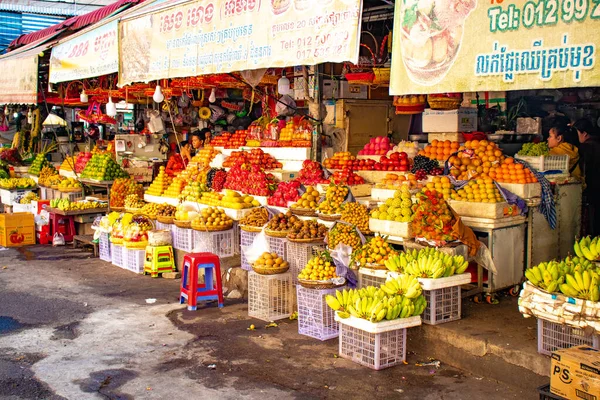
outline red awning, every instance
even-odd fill
[[[13,50],[17,48],[39,40],[62,31],[77,31],[125,9],[133,5],[143,2],[145,0],[119,0],[114,3],[103,7],[89,13],[83,15],[70,18],[60,23],[38,31],[23,35],[12,41],[8,47],[8,51]]]

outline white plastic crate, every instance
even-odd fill
[[[536,169],[540,172],[552,171],[556,171],[569,172],[569,155],[559,155],[537,156],[522,156],[517,154],[515,158],[522,160],[526,162],[532,167]]]
[[[234,254],[241,254],[241,230],[238,222],[234,221],[233,229],[234,231],[234,243],[233,241],[234,247]]]
[[[339,336],[339,326],[334,317],[335,313],[327,304],[324,296],[331,295],[335,296],[336,290],[341,290],[344,288],[330,289],[312,289],[303,287],[299,285],[296,286],[297,294],[298,316],[298,330],[299,334],[308,336],[322,341],[331,339]]]
[[[173,231],[173,248],[187,252],[192,252],[194,247],[193,244],[193,239],[194,231],[191,229],[174,226]]]
[[[222,258],[231,257],[234,255],[234,228],[224,231],[211,232],[193,231],[193,241],[192,252],[210,252]]]
[[[260,319],[268,322],[277,320],[287,318],[291,315],[293,306],[293,287],[290,273],[271,275],[261,275],[251,271],[248,274],[248,313],[250,317]]]
[[[538,353],[550,356],[556,350],[568,348],[575,346],[584,345],[590,346],[596,349],[600,349],[600,335],[595,334],[591,335],[586,335],[584,330],[556,323],[538,318]]]
[[[433,325],[449,322],[461,319],[461,292],[460,285],[432,290],[423,290],[423,294],[427,302],[427,305],[423,313],[422,318],[423,323]]]
[[[155,221],[155,229],[158,230],[169,230],[172,232],[174,229],[175,225],[173,224],[165,224],[158,221]]]
[[[407,333],[405,328],[379,333],[371,333],[340,322],[339,341],[339,356],[375,370],[391,367],[404,362],[406,358],[406,341]]]
[[[123,258],[124,256],[124,247],[121,245],[116,245],[111,243],[110,249],[111,257],[111,261],[113,265],[123,268],[124,262]]]
[[[320,251],[325,250],[325,244],[315,243],[300,243],[288,241],[287,244],[287,258],[284,258],[289,262],[293,283],[298,285],[298,276],[301,271],[307,264],[310,259]]]
[[[143,273],[145,257],[145,250],[133,249],[129,249],[125,248],[124,250],[123,257],[124,263],[122,267],[123,268],[138,274],[142,274]]]
[[[247,246],[252,246],[254,240],[259,233],[257,232],[248,232],[242,230],[240,233],[240,241],[242,250],[241,251],[241,268],[247,271],[251,271],[252,269],[251,265],[248,260],[244,251],[243,252],[243,248]]]
[[[112,262],[111,254],[111,250],[110,237],[108,233],[101,233],[99,239],[98,243],[99,253],[99,258],[104,261],[111,262]]]
[[[270,252],[275,252],[285,260],[289,259],[288,258],[287,253],[287,246],[288,242],[286,238],[278,238],[266,236],[269,246]]]
[[[358,283],[358,288],[361,288],[369,286],[373,286],[378,287],[386,282],[387,278],[388,270],[377,270],[366,268],[360,268],[358,272],[359,272]]]

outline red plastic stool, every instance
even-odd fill
[[[51,235],[51,239],[54,234],[58,232],[62,234],[64,238],[65,242],[72,242],[75,235],[74,215],[66,216],[54,213],[49,213],[50,219],[49,224],[52,230]]]
[[[203,252],[205,253],[189,253],[184,256],[180,295],[180,304],[184,304],[187,300],[188,310],[197,310],[197,301],[218,300],[218,308],[222,308],[224,304],[221,278],[219,257],[212,253]],[[204,269],[204,284],[198,284],[199,269]],[[213,281],[213,271],[216,277],[216,281]]]

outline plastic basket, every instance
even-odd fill
[[[566,400],[566,399],[562,397],[552,393],[551,392],[549,383],[538,388],[539,398],[539,400]]]
[[[181,228],[173,225],[173,248],[187,252],[192,252],[194,247],[193,242],[194,230],[186,228]]]
[[[540,172],[552,171],[556,171],[569,172],[569,155],[560,155],[538,156],[523,156],[517,154],[515,158],[525,161],[532,167],[536,169]]]
[[[287,246],[288,242],[286,238],[279,238],[268,236],[266,236],[269,246],[270,252],[275,252],[285,260],[289,259],[288,258],[287,253]]]
[[[244,251],[244,247],[253,245],[254,240],[258,234],[258,232],[254,232],[240,231],[241,254],[241,268],[247,271],[251,271],[252,267],[248,260]]]
[[[222,258],[234,256],[234,228],[224,231],[206,232],[193,230],[193,252],[210,252]]]
[[[391,367],[404,362],[406,358],[406,343],[407,333],[406,328],[399,329],[378,333],[370,333],[364,330],[340,322],[339,339],[339,356],[375,370]]]
[[[325,244],[305,243],[300,243],[288,241],[287,244],[287,256],[285,259],[290,263],[290,271],[292,275],[293,284],[298,285],[298,276],[301,271],[307,264],[310,259],[320,251],[325,250]]]
[[[378,287],[386,282],[388,270],[377,270],[366,268],[360,268],[358,272],[359,272],[358,284],[358,288],[361,288],[369,286],[373,286]]]
[[[600,335],[586,335],[584,330],[552,322],[542,319],[538,319],[538,353],[546,355],[551,355],[554,351],[581,345],[586,345],[600,350]]]
[[[248,272],[248,316],[263,320],[267,322],[287,318],[291,315],[293,306],[293,298],[291,274],[288,272],[283,274],[271,275],[260,275],[252,271]]]
[[[311,337],[322,341],[331,339],[339,336],[339,326],[334,317],[335,313],[326,303],[325,296],[330,295],[335,296],[336,290],[342,290],[342,288],[334,289],[309,289],[299,285],[296,287],[297,293],[298,317],[298,330],[299,334]]]
[[[241,254],[241,244],[240,246],[241,240],[241,231],[239,223],[236,221],[234,221],[233,229],[234,233],[233,246],[234,244],[234,254]]]
[[[157,220],[155,223],[156,230],[168,230],[173,231],[175,226],[174,224],[166,224],[162,223]]]
[[[133,272],[139,274],[143,273],[145,257],[145,249],[141,250],[137,249],[129,249],[125,248],[123,254],[124,264],[122,268]]]
[[[111,245],[108,233],[101,233],[99,239],[98,243],[99,253],[99,258],[104,261],[108,262],[112,262],[111,253]]]
[[[460,285],[428,291],[424,289],[423,294],[427,302],[427,305],[423,313],[422,318],[423,323],[433,325],[449,322],[461,319],[461,292]]]
[[[116,245],[111,243],[110,251],[111,255],[111,261],[113,265],[117,266],[122,268],[124,264],[123,263],[124,247],[121,245]]]

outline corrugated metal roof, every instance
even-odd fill
[[[65,30],[76,31],[101,20],[130,6],[143,2],[145,0],[120,0],[112,4],[98,9],[84,15],[73,17],[53,26],[28,34],[22,35],[9,44],[9,50],[14,49],[58,32],[65,31]]]

